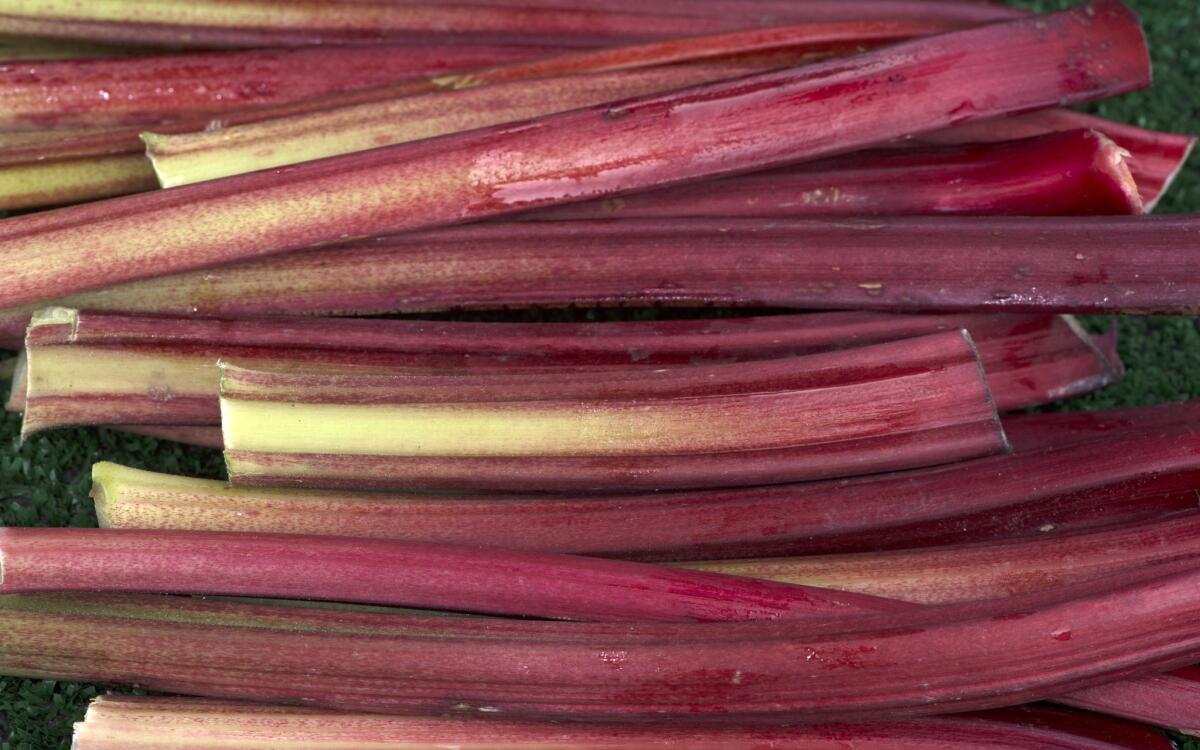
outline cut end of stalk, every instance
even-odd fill
[[[146,131],[139,134],[139,138],[145,145],[145,153],[151,165],[160,188],[170,188],[188,184],[188,180],[163,168],[158,159],[160,151],[171,142],[170,136]]]
[[[32,337],[35,341],[48,343],[52,340],[56,342],[67,343],[73,343],[77,337],[79,321],[79,311],[73,308],[61,307],[48,307],[37,310],[32,314],[26,335],[27,341]]]
[[[1129,163],[1132,158],[1132,153],[1099,131],[1092,130],[1089,135],[1098,140],[1100,145],[1096,153],[1096,165],[1098,173],[1108,176],[1113,180],[1113,188],[1123,196],[1128,208],[1128,213],[1136,215],[1146,212],[1145,205]]]

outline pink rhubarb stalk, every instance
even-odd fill
[[[1200,736],[1200,668],[1190,667],[1173,672],[1141,678],[1140,680],[1100,686],[1069,695],[1059,700],[1068,704],[1165,727],[1186,734]]]
[[[535,47],[478,47],[391,46],[341,49],[323,48],[218,52],[108,59],[32,62],[0,66],[0,129],[33,129],[153,124],[307,100],[352,89],[363,89],[416,77],[435,76],[459,70],[521,60],[554,52]]]
[[[1036,450],[1068,442],[1080,442],[1104,438],[1117,432],[1133,430],[1164,430],[1200,421],[1200,401],[1182,401],[1149,406],[1081,412],[1054,412],[1012,415],[1005,418],[1005,428],[1016,450],[1023,451]]]
[[[217,363],[223,360],[268,369],[334,368],[347,372],[415,375],[491,375],[499,383],[562,370],[624,370],[625,379],[648,367],[680,367],[771,359],[843,349],[965,327],[973,333],[995,403],[1000,410],[1025,408],[1093,390],[1121,378],[1121,360],[1098,347],[1071,319],[1053,316],[913,316],[861,313],[831,313],[736,320],[595,324],[493,324],[313,319],[221,320],[126,316],[53,308],[37,312],[27,332],[22,384],[10,409],[25,412],[25,434],[52,427],[89,424],[219,424]]]
[[[305,112],[323,123],[347,112],[352,120],[364,110],[385,109],[399,98],[491,84],[702,61],[727,63],[736,59],[747,65],[776,67],[848,53],[954,28],[952,23],[884,20],[880,22],[812,23],[658,42],[496,65],[496,61],[531,55],[541,48],[495,47],[409,47],[415,57],[432,63],[431,73],[451,67],[474,67],[468,74],[452,72],[323,96],[319,98],[247,110],[227,110],[221,113],[222,131],[214,143],[223,144],[225,138],[242,138],[241,125],[262,121],[276,121],[267,131],[299,127],[307,131]],[[51,142],[43,138],[14,144],[12,133],[0,140],[5,149],[0,151],[0,209],[32,208],[149,190],[156,185],[137,128],[110,128],[106,131],[67,133]],[[182,141],[189,147],[210,143],[203,133],[209,126],[209,119],[191,119],[156,125],[159,152],[167,148],[171,133],[201,133]],[[335,136],[316,142],[330,153],[355,150],[332,145],[346,143],[347,129],[342,126]],[[252,152],[279,150],[282,144],[270,139]],[[545,107],[545,113],[592,102],[566,102],[566,107]],[[166,179],[166,156],[157,158]],[[246,173],[239,159],[230,168]],[[691,85],[686,77],[679,85]],[[204,158],[205,165],[217,162]],[[542,83],[533,89],[547,89]]]
[[[1129,165],[1138,186],[1147,211],[1153,210],[1186,162],[1197,140],[1196,136],[1157,132],[1079,112],[1062,109],[1053,109],[1023,115],[957,126],[938,133],[923,135],[922,140],[945,143],[966,143],[984,141],[1003,141],[1083,128],[1093,129],[1104,134],[1131,153]]]
[[[610,7],[501,7],[471,3],[407,3],[400,5],[384,0],[307,3],[290,7],[288,13],[280,13],[276,5],[259,0],[232,7],[217,0],[202,0],[190,4],[160,3],[150,8],[134,0],[111,0],[68,8],[49,7],[32,0],[6,0],[0,4],[0,33],[126,42],[211,47],[329,44],[372,44],[421,41],[440,36],[452,40],[508,39],[542,43],[599,46],[616,41],[673,37],[813,20],[902,19],[932,19],[963,24],[982,23],[1019,17],[1023,12],[998,6],[913,0],[898,4],[876,0],[844,0],[800,5],[777,3],[767,6],[728,3],[710,7],[707,2],[684,12],[655,12],[647,8]]]
[[[1131,724],[1075,712],[1036,707],[900,722],[804,727],[680,727],[670,724],[627,726],[467,720],[460,718],[389,717],[370,714],[347,714],[316,709],[197,699],[105,695],[91,702],[83,722],[76,723],[73,747],[77,750],[156,750],[166,742],[186,743],[198,750],[235,746],[243,750],[319,750],[346,743],[383,750],[435,750],[449,746],[469,750],[506,750],[515,746],[531,750],[633,750],[685,748],[692,750],[751,750],[765,746],[778,750],[836,750],[849,742],[863,750],[1165,750],[1172,746],[1163,735],[1154,735]]]
[[[1123,571],[1178,560],[1200,560],[1200,513],[1190,513],[1169,518],[1086,532],[1047,535],[1032,539],[995,540],[977,544],[835,556],[816,556],[692,562],[680,564],[684,568],[858,593],[927,605],[1000,598],[1106,577]]]
[[[604,200],[569,205],[536,213],[527,218],[564,219],[698,217],[786,217],[812,215],[996,215],[1037,216],[1142,213],[1142,201],[1127,162],[1128,153],[1097,131],[1075,130],[1006,142],[870,150],[789,168]]]
[[[970,120],[1111,95],[1146,85],[1149,73],[1145,42],[1135,16],[1117,0],[1100,0],[1072,11],[929,37],[850,57],[666,94],[549,116],[540,119],[312,162],[287,170],[260,173],[7,220],[0,224],[0,262],[7,270],[0,288],[0,305],[11,306],[90,289],[343,239],[448,224],[831,155]],[[837,113],[839,128],[828,129],[829,113]],[[1083,52],[1106,44],[1104,56]],[[75,251],[83,245],[91,248],[86,258]],[[861,96],[863,85],[878,94]]]
[[[1194,488],[1200,477],[1200,439],[1188,425],[1161,430],[1120,430],[1098,440],[966,462],[933,469],[858,479],[733,490],[625,496],[577,496],[558,494],[501,497],[463,494],[437,495],[229,487],[225,483],[155,474],[102,462],[93,467],[93,495],[100,524],[107,527],[244,531],[373,537],[653,560],[705,559],[855,552],[957,544],[1133,523],[1198,509]]]
[[[713,305],[909,311],[1107,312],[1191,314],[1200,295],[1200,279],[1193,269],[1192,250],[1200,233],[1200,218],[1184,214],[1140,217],[895,217],[866,220],[774,219],[628,219],[617,221],[516,222],[473,225],[404,235],[248,264],[231,270],[241,282],[283,273],[304,285],[295,294],[324,295],[323,309],[428,311],[519,306],[620,305]],[[180,290],[199,284],[200,274],[150,288]]]
[[[1022,703],[1187,665],[1200,656],[1200,574],[1195,567],[1178,566],[1006,600],[791,622],[656,624],[541,622],[312,611],[199,601],[162,602],[161,598],[91,599],[88,595],[0,597],[0,670],[14,675],[140,684],[144,689],[388,713],[422,713],[589,720],[705,719],[719,723],[872,720],[986,709]]]
[[[221,415],[227,462],[233,482],[260,485],[391,488],[405,487],[523,490],[631,490],[771,484],[933,464],[1004,451],[1006,444],[973,346],[961,331],[809,357],[693,368],[594,374],[491,375],[440,377],[268,372],[225,366],[221,383]],[[365,442],[364,422],[376,439]]]
[[[138,530],[8,528],[0,530],[0,593],[63,591],[137,592],[225,595],[323,600],[579,620],[679,622],[809,618],[902,608],[897,603],[872,597],[715,574],[673,570],[650,564],[495,549],[325,536]]]

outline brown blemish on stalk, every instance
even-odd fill
[[[611,120],[621,119],[629,114],[630,110],[626,108],[613,108],[605,110],[604,115],[605,118]]]
[[[858,287],[864,290],[868,296],[877,297],[881,295],[883,290],[883,284],[878,282],[871,282],[869,283],[862,283],[858,284]]]

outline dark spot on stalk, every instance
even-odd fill
[[[630,113],[628,109],[624,108],[612,108],[605,110],[604,115],[606,119],[614,120],[622,118],[626,116]]]

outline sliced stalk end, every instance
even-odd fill
[[[26,351],[21,351],[12,361],[14,370],[8,399],[5,403],[5,410],[14,413],[20,413],[24,411],[27,398],[28,378],[27,355]]]
[[[47,307],[35,311],[31,317],[27,332],[27,340],[31,337],[40,343],[49,343],[51,339],[61,343],[73,343],[77,340],[79,321],[79,311],[73,308],[61,307]]]
[[[176,187],[189,183],[189,181],[169,170],[165,169],[159,160],[159,154],[169,147],[171,136],[164,134],[159,134],[151,132],[141,132],[139,137],[145,145],[145,152],[152,168],[158,184],[162,189]]]
[[[1093,130],[1090,134],[1099,141],[1099,147],[1096,153],[1096,165],[1098,173],[1109,177],[1113,182],[1113,187],[1124,199],[1129,213],[1135,215],[1145,213],[1146,209],[1136,181],[1131,171],[1129,161],[1132,157],[1131,152],[1121,146],[1104,134]]]

